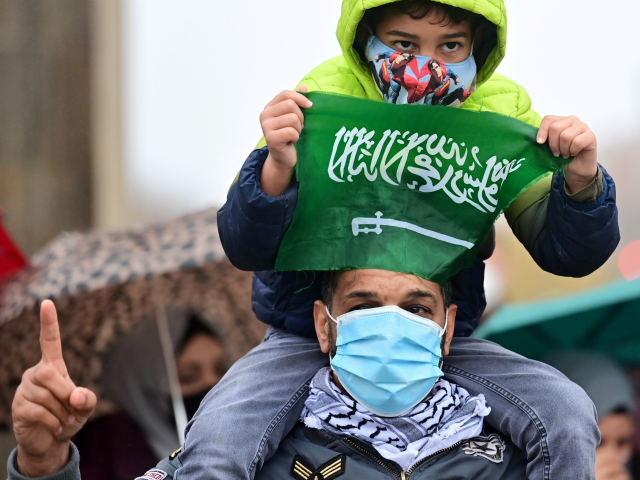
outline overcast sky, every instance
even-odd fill
[[[341,0],[259,0],[236,2],[213,0],[124,0],[125,109],[126,169],[133,210],[139,220],[158,220],[223,203],[231,181],[261,136],[258,115],[266,103],[283,89],[292,88],[310,69],[340,52],[335,35]],[[640,62],[638,34],[640,3],[636,0],[609,0],[606,4],[589,0],[507,0],[509,27],[507,55],[498,71],[522,84],[533,99],[533,107],[541,114],[577,115],[595,130],[602,151],[636,140],[640,129]]]

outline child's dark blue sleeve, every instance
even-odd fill
[[[226,204],[218,211],[218,228],[221,242],[226,254],[233,265],[242,270],[251,271],[270,270],[274,268],[278,250],[284,234],[290,225],[298,194],[298,184],[294,178],[288,189],[278,197],[271,197],[262,191],[259,180],[262,167],[268,155],[268,148],[264,148],[253,151],[244,163],[237,180],[230,189]]]
[[[555,275],[570,277],[582,277],[592,273],[603,265],[613,253],[620,240],[615,184],[604,168],[600,167],[603,185],[601,194],[594,200],[583,204],[573,199],[565,191],[565,180],[562,174],[554,174],[549,195],[539,201],[541,206],[524,213],[516,222],[524,224],[519,228],[512,222],[512,228],[538,265],[544,270]],[[531,228],[531,224],[540,223],[542,228]],[[528,230],[528,234],[523,234],[523,230]]]

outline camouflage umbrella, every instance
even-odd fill
[[[255,319],[250,306],[251,274],[234,268],[225,257],[218,238],[215,208],[203,212],[146,228],[106,232],[66,233],[59,236],[33,258],[32,265],[0,286],[0,424],[9,425],[11,403],[22,373],[40,360],[39,335],[39,303],[48,297],[55,301],[58,310],[65,361],[73,380],[100,393],[101,356],[118,336],[128,332],[141,318],[156,316],[161,333],[169,311],[183,310],[199,316],[217,332],[226,346],[230,361],[235,361],[261,340],[266,327]]]

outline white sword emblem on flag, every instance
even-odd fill
[[[352,220],[352,231],[354,236],[358,236],[359,232],[367,234],[371,232],[378,234],[382,234],[382,225],[391,226],[406,229],[428,237],[452,244],[462,246],[468,249],[473,248],[475,244],[462,240],[427,229],[418,226],[407,222],[390,219],[382,219],[383,213],[378,211],[375,218],[371,218],[357,217]],[[375,226],[374,229],[364,225]],[[360,226],[365,226],[362,230]]]

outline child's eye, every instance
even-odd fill
[[[462,46],[460,43],[456,42],[449,42],[441,46],[444,51],[449,53],[457,50]]]
[[[395,44],[399,49],[404,50],[408,50],[412,48],[414,46],[412,42],[406,41],[399,41],[395,42]]]

